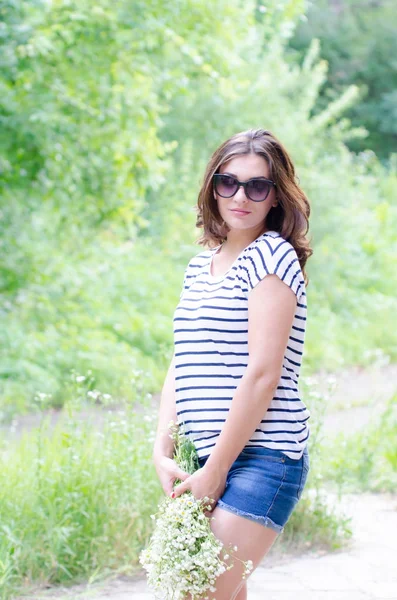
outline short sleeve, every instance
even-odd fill
[[[249,293],[265,276],[272,274],[276,274],[284,283],[290,287],[297,297],[298,301],[305,289],[305,284],[298,257],[294,247],[288,242],[279,237],[270,239],[265,237],[260,240],[247,250],[241,265],[242,272],[242,276],[247,285]]]

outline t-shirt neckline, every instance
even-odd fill
[[[214,256],[222,246],[224,242],[213,248],[211,250],[212,253],[206,270],[207,279],[212,282],[222,281],[232,270],[246,250],[255,242],[265,235],[272,233],[277,233],[279,236],[279,233],[273,230],[269,230],[261,234],[254,240],[243,249],[233,262],[226,272],[220,275],[215,276],[211,274],[212,261]]]

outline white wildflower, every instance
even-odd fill
[[[226,553],[223,545],[214,535],[210,526],[210,519],[203,514],[211,500],[209,497],[198,500],[188,491],[175,499],[166,496],[159,505],[155,521],[155,528],[148,547],[141,552],[140,561],[147,573],[148,584],[156,592],[161,591],[163,600],[184,600],[189,593],[193,600],[208,598],[208,591],[215,592],[216,579],[234,565],[223,562],[231,556]],[[176,446],[174,458],[180,467],[187,472],[192,473],[199,467],[194,446],[183,434],[178,426],[171,422],[169,427]],[[252,570],[252,561],[244,562],[237,558],[245,567],[243,578]],[[232,554],[233,548],[229,547],[229,553]]]

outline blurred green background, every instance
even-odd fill
[[[369,364],[380,353],[397,359],[397,334],[393,322],[397,307],[397,272],[395,267],[397,230],[396,119],[396,40],[391,35],[392,2],[271,2],[207,1],[139,2],[81,1],[26,2],[0,1],[1,73],[0,77],[1,331],[0,411],[3,419],[29,408],[37,391],[52,393],[54,405],[64,404],[66,391],[60,381],[72,369],[93,371],[99,385],[117,395],[131,394],[130,371],[136,367],[150,373],[151,391],[159,391],[172,350],[171,318],[180,293],[184,266],[196,252],[195,204],[206,161],[217,146],[233,132],[256,126],[271,129],[290,150],[300,181],[312,204],[311,234],[314,256],[308,261],[310,318],[306,348],[306,368],[336,369],[349,364]],[[376,18],[369,41],[366,31]],[[335,27],[323,30],[331,18]]]
[[[0,422],[9,423],[17,416],[46,407],[70,406],[76,399],[76,373],[85,378],[84,400],[89,392],[96,403],[103,403],[103,394],[117,405],[128,403],[150,404],[151,395],[160,391],[173,349],[172,317],[182,286],[183,271],[189,259],[202,248],[194,243],[200,232],[195,228],[195,204],[206,162],[217,146],[233,133],[252,127],[269,128],[290,151],[301,184],[311,203],[310,235],[314,252],[307,265],[310,282],[307,290],[309,315],[303,375],[391,363],[397,360],[397,268],[397,43],[391,27],[396,10],[393,1],[216,0],[128,1],[90,0],[0,0]],[[39,481],[38,496],[51,487],[47,501],[60,495],[52,473],[43,489],[42,465],[60,452],[72,452],[71,433],[62,432],[60,445],[40,450],[42,463],[32,462],[31,480],[23,475],[33,451],[25,448],[3,474],[12,487],[3,487],[3,520],[11,532],[0,547],[3,578],[11,590],[17,581],[71,579],[99,568],[97,559],[80,558],[63,570],[53,566],[56,549],[34,566],[15,558],[25,545],[22,532],[29,518],[20,508],[21,525],[11,527],[15,514],[4,509],[20,488],[21,507],[29,500],[22,482]],[[82,469],[71,463],[70,490],[77,488]],[[110,460],[114,450],[107,448],[102,467]],[[90,543],[97,533],[90,530],[82,536]],[[58,538],[66,544],[67,530],[61,528]],[[144,468],[137,477],[147,477],[148,452]],[[146,520],[139,539],[146,540]],[[113,498],[118,515],[116,483]]]

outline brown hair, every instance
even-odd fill
[[[306,261],[312,255],[313,251],[306,236],[309,226],[308,220],[310,213],[310,207],[308,199],[297,183],[293,164],[286,150],[279,140],[269,130],[259,129],[251,129],[236,134],[225,141],[212,155],[208,163],[198,197],[196,227],[203,228],[203,233],[196,241],[199,245],[214,247],[225,240],[227,236],[228,228],[221,217],[213,193],[212,180],[214,174],[218,172],[221,165],[237,156],[252,153],[262,156],[267,162],[269,166],[269,177],[277,184],[276,195],[278,202],[277,207],[272,207],[266,217],[266,225],[268,229],[277,231],[285,240],[289,241],[296,251],[306,285],[308,280],[305,270]]]

